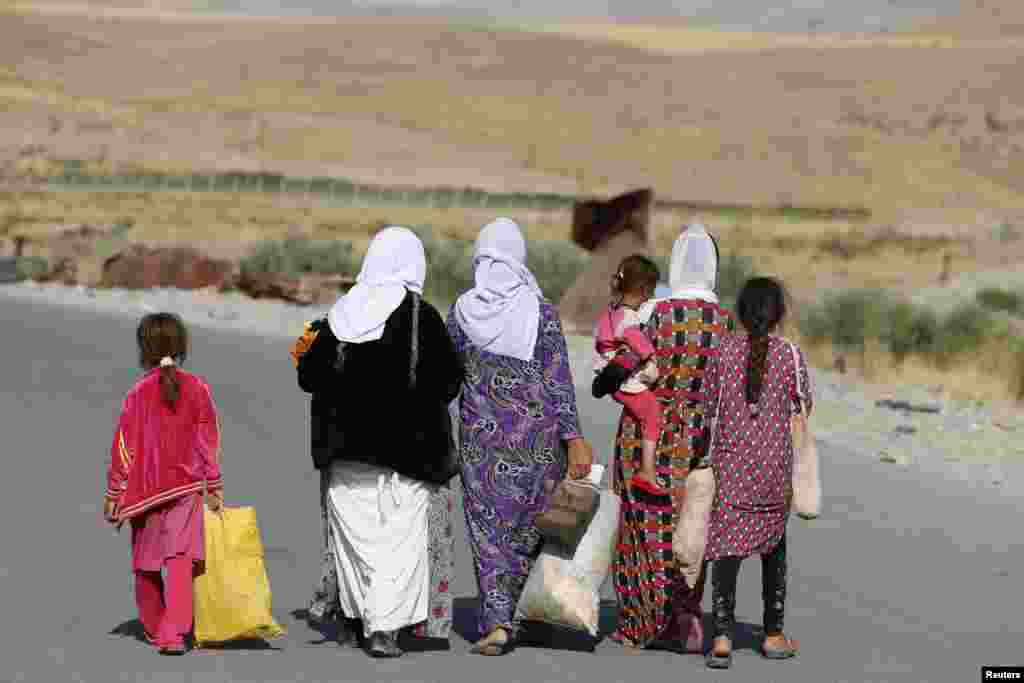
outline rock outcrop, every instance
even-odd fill
[[[567,331],[571,332],[589,334],[602,310],[608,305],[610,280],[621,260],[630,255],[638,253],[650,255],[651,241],[649,231],[651,209],[654,198],[652,190],[643,189],[625,194],[608,201],[595,200],[577,203],[574,207],[572,237],[576,244],[591,253],[591,260],[586,269],[558,303],[561,318]]]
[[[210,287],[229,287],[235,275],[235,266],[230,261],[209,258],[191,247],[171,247],[155,248],[142,245],[134,245],[103,261],[101,282],[103,286],[130,289],[142,289],[171,287],[181,289],[200,289]]]

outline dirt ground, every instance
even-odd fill
[[[483,29],[424,19],[247,19],[122,9],[101,14],[50,2],[6,10],[0,23],[0,148],[9,174],[43,157],[93,159],[114,169],[137,165],[154,168],[267,170],[299,175],[332,175],[374,182],[471,185],[493,190],[608,192],[648,184],[664,197],[724,201],[868,206],[886,219],[907,209],[928,208],[998,210],[1024,208],[1024,44],[1010,29],[986,33],[975,11],[960,37],[956,23],[930,27],[926,34],[872,41],[838,36],[801,40],[747,36],[670,28],[635,35],[636,27],[606,26],[554,26],[549,33]]]
[[[493,191],[547,191],[588,194],[650,186],[663,198],[736,202],[866,206],[874,213],[867,222],[727,218],[662,211],[655,216],[655,245],[664,256],[683,221],[700,217],[720,236],[723,249],[752,257],[759,272],[780,275],[805,297],[844,287],[881,286],[906,293],[937,284],[948,253],[950,276],[1010,268],[1024,260],[1024,71],[1024,8],[1007,1],[966,4],[962,17],[921,27],[920,33],[876,36],[743,34],[692,28],[570,23],[548,26],[544,33],[475,27],[423,18],[264,18],[185,13],[164,2],[159,11],[124,2],[69,5],[53,2],[0,5],[0,175],[45,174],[50,159],[83,159],[96,170],[263,171],[391,184],[472,186]],[[490,217],[478,211],[364,208],[333,209],[279,198],[228,195],[35,193],[0,192],[0,237],[50,235],[80,223],[111,224],[130,219],[132,241],[200,244],[215,254],[237,256],[259,241],[295,234],[352,241],[358,250],[381,221],[432,226],[443,235],[469,237]],[[567,239],[570,225],[568,214],[515,212],[532,239]]]

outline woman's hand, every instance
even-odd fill
[[[108,499],[104,499],[103,510],[103,516],[105,521],[111,524],[117,524],[116,513],[116,501]]]
[[[577,438],[568,442],[568,477],[572,479],[583,479],[589,475],[593,461],[593,450],[587,441],[583,438]]]
[[[223,494],[218,492],[219,493],[207,493],[207,506],[210,511],[216,513],[221,511],[223,506]]]

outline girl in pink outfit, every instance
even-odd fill
[[[201,378],[177,367],[188,351],[188,333],[179,317],[164,312],[145,316],[136,332],[141,362],[146,372],[126,395],[114,435],[104,506],[104,519],[118,527],[127,520],[131,521],[132,553],[136,601],[146,637],[163,654],[184,654],[186,638],[193,628],[193,580],[205,561],[203,491],[208,491],[208,507],[215,512],[222,507],[222,484],[219,466],[220,441],[217,414],[208,385]]]
[[[652,297],[659,279],[659,271],[653,261],[641,255],[633,255],[622,261],[612,281],[613,302],[598,321],[595,337],[595,349],[598,355],[595,365],[595,372],[599,373],[612,361],[631,369],[632,373],[612,396],[642,424],[642,462],[640,470],[634,477],[632,484],[655,495],[667,494],[656,482],[655,452],[662,428],[662,409],[651,388],[658,382],[658,370],[654,358],[655,348],[641,328],[650,312],[645,305]]]

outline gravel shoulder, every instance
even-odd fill
[[[874,388],[827,370],[813,369],[817,401],[813,425],[817,437],[825,444],[837,445],[900,470],[926,470],[952,477],[973,486],[1024,496],[1024,413],[997,412],[975,404],[933,398],[925,388],[904,387],[896,394],[884,395]],[[280,339],[287,342],[300,334],[304,322],[323,314],[325,308],[296,306],[276,301],[250,299],[241,294],[165,289],[143,291],[103,290],[23,283],[0,287],[0,297],[136,316],[159,310],[175,311],[190,325]],[[577,379],[588,376],[590,357],[590,340],[582,336],[569,337],[571,359]],[[887,399],[896,405],[878,405]]]

